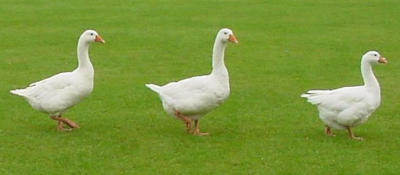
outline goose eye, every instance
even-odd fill
[[[95,34],[93,33],[89,34],[92,36]]]
[[[377,56],[377,54],[374,54],[374,56]]]
[[[229,33],[225,32],[223,33],[226,35]]]

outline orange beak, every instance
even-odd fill
[[[102,39],[100,35],[96,35],[95,42],[98,42],[105,43],[105,40]]]
[[[380,63],[386,64],[388,61],[386,60],[387,59],[381,56],[378,61]]]
[[[235,36],[232,34],[230,34],[228,40],[229,41],[236,44],[239,43]]]

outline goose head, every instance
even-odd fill
[[[367,62],[375,64],[377,63],[386,64],[387,62],[386,58],[382,57],[377,51],[368,51],[367,53],[363,55],[363,60],[367,61]]]
[[[96,42],[105,43],[105,42],[102,38],[96,31],[92,30],[87,30],[83,32],[80,37],[80,40],[85,42],[90,43]]]
[[[238,41],[231,30],[227,28],[224,28],[222,29],[218,32],[217,37],[219,39],[224,43],[228,42],[237,43],[238,43]]]

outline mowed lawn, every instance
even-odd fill
[[[400,91],[400,49],[400,2],[395,0],[371,0],[304,1],[258,0],[247,1],[233,0],[206,0],[190,1],[182,0],[160,1],[151,0],[65,1],[39,0],[1,0],[0,5],[0,174],[400,174]],[[189,77],[209,73],[211,69],[211,52],[216,33],[222,27],[232,28],[240,44],[228,44],[224,59],[230,73],[231,95],[224,104],[200,120],[200,130],[210,132],[209,136],[198,137],[185,133],[183,123],[167,115],[163,110],[158,96],[143,85],[147,83],[163,84]],[[67,112],[65,116],[77,122],[82,127],[72,132],[57,132],[55,121],[34,110],[21,98],[10,94],[9,89],[25,87],[30,83],[60,72],[73,70],[77,66],[76,47],[78,36],[88,28],[97,30],[107,43],[103,45],[97,43],[90,45],[90,56],[95,69],[95,89],[90,96]],[[323,131],[324,127],[318,116],[316,108],[299,96],[308,89],[327,89],[362,84],[360,69],[360,57],[368,50],[377,50],[388,59],[389,64],[375,66],[374,70],[382,89],[382,104],[367,122],[354,130],[355,134],[364,138],[362,142],[350,140],[345,131],[334,131],[337,137],[326,137]]]

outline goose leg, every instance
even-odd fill
[[[64,131],[65,129],[63,126],[63,122],[59,120],[57,122],[57,129],[60,131]]]
[[[57,120],[57,129],[60,131],[69,131],[73,130],[71,128],[79,128],[79,125],[78,125],[70,120],[65,118],[63,118],[60,116],[52,116],[50,117],[54,120]],[[63,123],[67,124],[70,128],[66,129],[66,128],[63,127]]]
[[[195,135],[201,136],[208,135],[208,133],[201,133],[199,130],[199,120],[194,120],[195,124],[194,135]]]
[[[80,126],[74,122],[66,118],[60,118],[62,119],[62,123],[63,122],[69,126],[69,127],[74,128],[80,128]]]
[[[69,128],[69,129],[64,128],[63,125],[64,122],[63,122],[61,117],[60,116],[56,117],[58,116],[52,116],[50,117],[54,120],[57,120],[57,129],[60,131],[69,131],[73,130]]]
[[[188,117],[183,115],[177,111],[175,113],[176,117],[177,117],[183,121],[185,123],[186,127],[186,130],[189,134],[191,131],[191,126],[192,120]]]
[[[332,132],[330,127],[329,126],[325,126],[325,134],[328,136],[335,136]]]
[[[349,137],[352,139],[361,141],[364,139],[361,137],[356,137],[353,133],[350,127],[346,127],[349,134]]]

